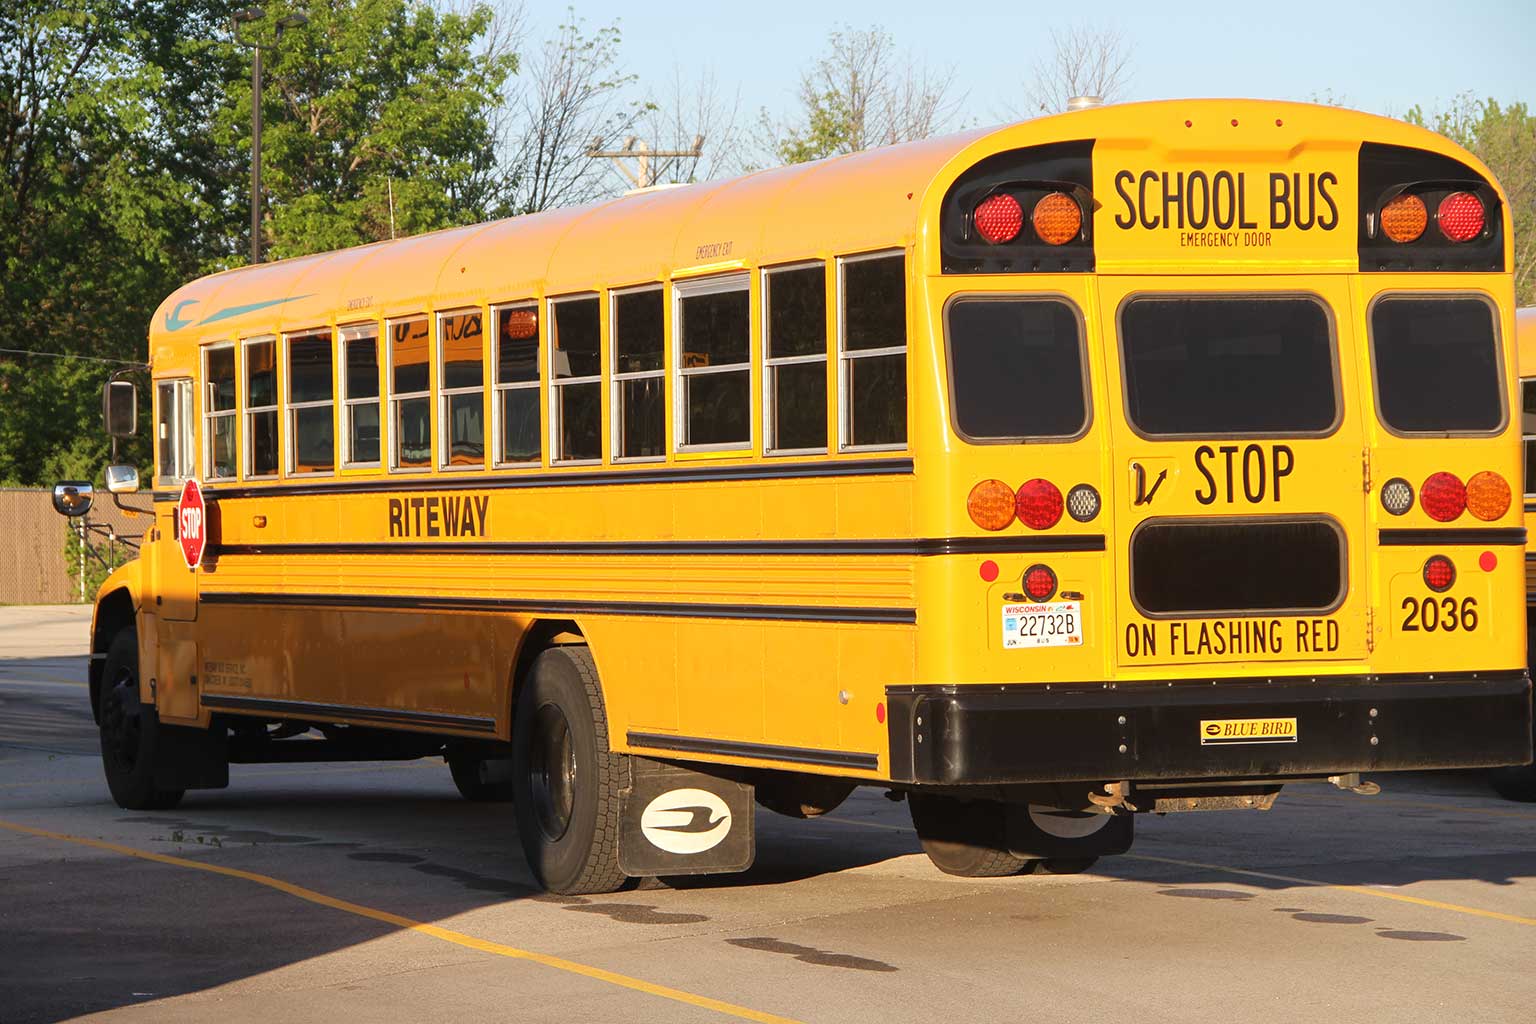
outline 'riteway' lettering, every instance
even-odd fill
[[[388,499],[388,536],[392,538],[485,536],[487,532],[490,495],[467,495],[462,496],[431,496]]]

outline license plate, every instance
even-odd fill
[[[1064,601],[1045,604],[1006,604],[1002,610],[1002,635],[1004,648],[1024,648],[1081,645],[1083,641],[1080,603],[1076,601]]]
[[[1222,745],[1294,743],[1298,742],[1298,727],[1296,717],[1282,718],[1237,719],[1225,720],[1201,720],[1200,725],[1200,745]]]

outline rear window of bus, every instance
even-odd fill
[[[1307,296],[1218,297],[1143,296],[1130,298],[1121,308],[1120,329],[1127,416],[1131,426],[1143,436],[1284,435],[1330,433],[1339,418],[1334,350],[1329,314],[1319,300]]]
[[[1371,309],[1371,339],[1379,415],[1384,426],[1396,433],[1498,432],[1504,422],[1500,364],[1492,306],[1479,297],[1389,296],[1377,300]]]
[[[1032,438],[1073,438],[1083,433],[1088,419],[1080,321],[1073,307],[1061,300],[1034,298],[964,298],[955,299],[947,311],[947,332],[955,424],[960,435],[971,441],[999,441]]]

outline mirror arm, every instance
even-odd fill
[[[146,507],[131,505],[124,503],[120,494],[113,492],[109,492],[116,507],[121,510],[139,514],[148,514],[152,515],[154,510],[152,500],[150,506]],[[114,447],[115,449],[116,439],[114,439]]]

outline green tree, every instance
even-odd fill
[[[517,61],[511,52],[485,54],[475,45],[491,26],[492,10],[481,4],[461,13],[441,12],[428,4],[398,0],[339,0],[328,5],[268,4],[267,17],[251,34],[275,48],[264,54],[262,146],[268,252],[274,259],[333,249],[487,219],[504,212],[498,201],[496,148],[487,119]],[[213,137],[227,148],[249,150],[250,84],[241,77],[228,83]],[[310,23],[285,34],[278,44],[269,26],[294,9],[306,9]]]
[[[1490,168],[1506,193],[1513,223],[1515,273],[1517,301],[1523,306],[1536,304],[1536,118],[1523,102],[1505,106],[1490,98],[1480,101],[1465,93],[1446,108],[1429,114],[1420,106],[1412,107],[1404,119],[1435,131],[1469,149]]]

